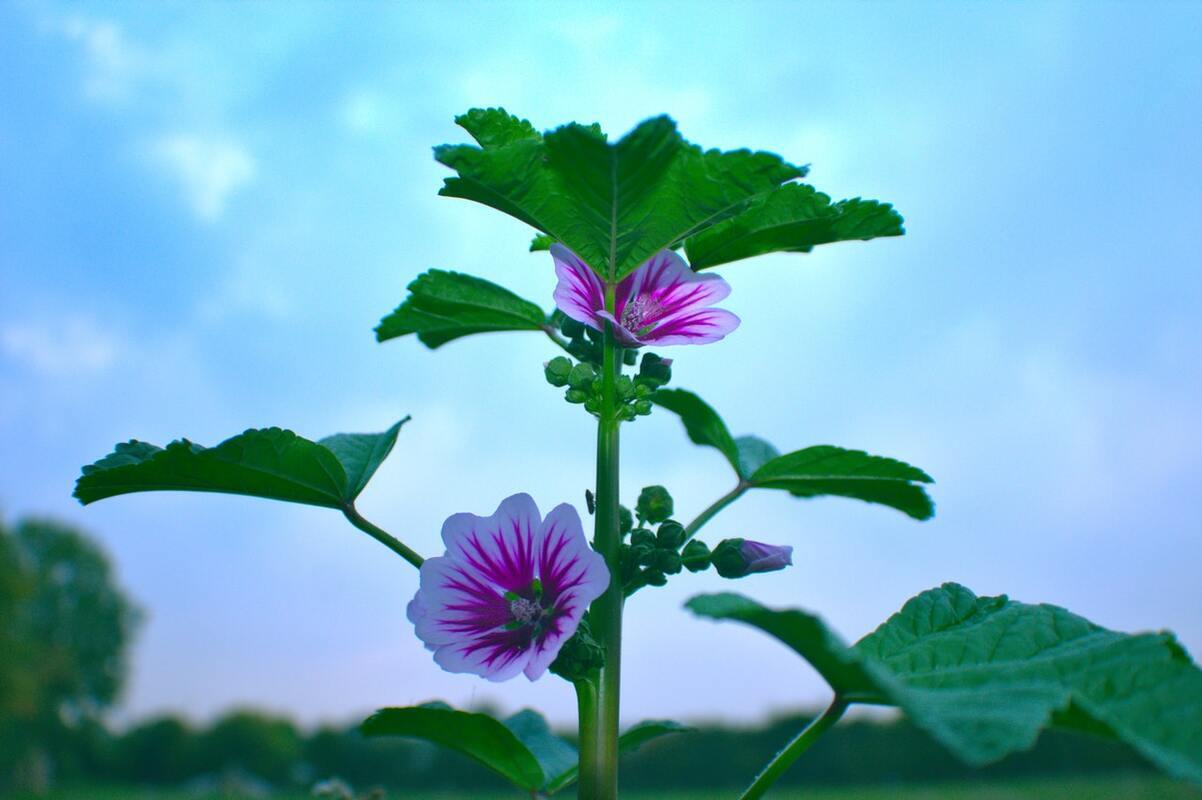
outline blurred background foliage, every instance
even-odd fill
[[[363,738],[354,723],[305,729],[286,716],[253,709],[235,709],[204,725],[171,713],[116,726],[108,717],[126,679],[129,647],[143,614],[120,588],[105,553],[83,533],[50,520],[26,519],[0,528],[0,782],[2,789],[27,794],[45,793],[55,785],[181,787],[195,793],[230,785],[251,796],[278,790],[301,790],[334,775],[354,786],[379,786],[390,790],[459,791],[469,796],[506,790],[496,777],[467,759],[422,742]],[[862,716],[838,727],[786,775],[781,786],[816,785],[831,786],[1001,780],[1058,776],[1152,774],[1136,753],[1111,742],[1056,732],[1043,736],[1035,748],[980,771],[964,767],[904,720]],[[695,732],[653,742],[623,762],[623,784],[634,792],[739,789],[811,716],[790,711],[753,727],[702,723]]]

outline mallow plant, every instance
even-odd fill
[[[334,509],[414,567],[407,621],[437,668],[491,680],[570,680],[578,697],[578,735],[573,743],[552,733],[543,717],[529,709],[502,720],[437,704],[380,710],[361,725],[365,736],[412,736],[466,753],[532,797],[548,796],[575,784],[579,798],[616,798],[620,755],[656,737],[688,731],[678,723],[652,720],[619,729],[623,616],[628,598],[690,573],[714,572],[715,580],[740,580],[790,566],[793,552],[786,541],[702,538],[715,517],[749,491],[780,490],[799,498],[846,497],[925,521],[933,515],[926,472],[901,460],[825,444],[782,452],[759,436],[733,436],[720,414],[694,392],[671,385],[673,360],[697,345],[718,345],[745,323],[723,306],[731,288],[716,270],[768,253],[808,254],[820,245],[903,235],[902,217],[887,203],[857,198],[835,201],[804,181],[808,170],[767,152],[706,150],[685,140],[667,115],[647,120],[614,142],[595,125],[567,124],[545,133],[500,109],[473,109],[456,120],[475,143],[439,146],[434,157],[451,171],[439,194],[489,206],[530,227],[556,281],[551,311],[483,278],[434,268],[416,277],[401,304],[374,329],[379,342],[412,336],[432,350],[463,337],[495,332],[528,332],[546,338],[550,354],[539,375],[596,427],[596,472],[580,508],[566,503],[541,508],[518,474],[510,497],[480,499],[493,514],[450,513],[441,530],[444,552],[425,558],[358,512],[355,501],[397,441],[404,419],[379,434],[338,434],[314,441],[280,428],[250,429],[209,448],[181,438],[162,447],[133,440],[83,470],[74,494],[83,504],[133,491],[174,490],[233,493]],[[1121,740],[1169,774],[1202,783],[1202,674],[1170,633],[1117,634],[1057,606],[1028,604],[947,583],[918,593],[875,630],[851,646],[808,610],[767,608],[746,595],[728,592],[697,595],[685,605],[696,616],[755,627],[805,659],[831,687],[831,705],[766,762],[741,797],[757,798],[854,704],[893,706],[966,763],[984,764],[1031,747],[1042,730],[1054,726]],[[677,508],[667,487],[651,486],[621,497],[619,443],[623,430],[651,412],[676,415],[693,444],[718,450],[730,467],[731,490],[694,515]]]

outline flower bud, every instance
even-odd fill
[[[656,523],[662,522],[670,517],[674,509],[673,501],[671,496],[663,486],[650,486],[644,488],[640,494],[636,506],[636,512],[643,519],[649,522]]]
[[[570,403],[577,404],[582,404],[586,402],[590,395],[586,392],[582,390],[573,388],[567,390],[565,394],[565,400]]]
[[[685,529],[681,524],[674,520],[669,519],[663,522],[658,529],[656,540],[659,548],[675,551],[678,550],[684,541],[685,533]]]
[[[644,353],[638,375],[639,382],[653,389],[657,389],[668,383],[671,378],[671,359],[664,359],[653,353]]]
[[[680,554],[673,550],[659,549],[655,551],[654,560],[652,566],[657,570],[666,574],[676,574],[680,572],[682,568],[682,560]]]
[[[615,385],[615,389],[618,400],[622,402],[632,399],[634,395],[634,384],[629,376],[622,375],[617,378]]]
[[[638,353],[637,349],[625,349],[623,352],[623,363],[627,366],[634,366],[638,360]]]
[[[628,533],[632,530],[634,523],[632,511],[624,506],[619,506],[619,524],[620,532],[624,535]]]
[[[688,542],[681,553],[683,566],[691,572],[702,572],[710,566],[711,554],[709,548],[704,542],[695,539]]]
[[[656,547],[656,537],[651,531],[644,528],[638,528],[631,533],[631,546],[644,546],[650,548]]]
[[[648,568],[642,572],[642,579],[646,585],[661,587],[667,584],[667,577],[661,572],[652,568]]]
[[[648,400],[644,399],[642,400],[637,400],[633,406],[633,410],[636,415],[649,415],[652,410],[652,403]]]
[[[567,357],[559,356],[548,361],[544,366],[544,372],[546,379],[552,386],[561,387],[567,385],[568,381],[568,376],[573,366],[571,361]]]
[[[567,376],[567,384],[574,389],[584,390],[590,388],[592,383],[596,377],[595,371],[591,365],[586,363],[578,363],[572,366]]]
[[[577,339],[583,337],[585,330],[585,326],[580,322],[565,316],[560,325],[560,329],[563,334],[570,339]]]
[[[780,570],[792,564],[792,547],[772,545],[745,539],[727,539],[719,543],[712,552],[711,560],[718,574],[726,578],[738,578],[755,573]]]

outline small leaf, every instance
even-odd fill
[[[1170,633],[1128,635],[1110,631],[1057,606],[1020,604],[1003,597],[979,597],[958,584],[945,584],[909,600],[898,613],[850,649],[817,618],[797,610],[770,610],[746,598],[732,595],[700,596],[687,604],[697,613],[717,619],[737,619],[772,634],[807,659],[846,700],[899,706],[914,723],[970,765],[981,765],[1033,746],[1041,730],[1053,725],[1122,740],[1171,775],[1202,783],[1202,673]]]
[[[816,245],[849,240],[865,240],[885,236],[904,235],[903,219],[890,205],[858,198],[832,203],[828,196],[805,184],[786,184],[756,200],[740,213],[687,240],[685,247],[691,267],[698,270],[772,252],[810,252]]]
[[[544,717],[531,709],[525,709],[509,717],[503,723],[527,748],[539,763],[542,773],[546,776],[558,776],[577,769],[579,757],[576,748],[566,741],[553,733]]]
[[[213,492],[245,495],[343,509],[356,498],[392,447],[403,420],[381,434],[340,434],[315,443],[280,428],[250,429],[209,449],[184,439],[174,441],[163,448],[137,440],[117,445],[113,453],[83,469],[73,495],[84,504],[110,497],[135,492],[169,490]]]
[[[552,245],[556,240],[552,237],[545,235],[538,235],[533,238],[529,247],[529,252],[548,251]]]
[[[923,488],[915,483],[932,483],[932,479],[923,471],[897,460],[831,446],[814,446],[775,458],[761,465],[748,479],[752,487],[785,489],[796,497],[841,496],[889,506],[919,520],[929,519],[934,513],[933,504]]]
[[[400,428],[411,418],[407,416],[382,433],[372,434],[337,434],[318,440],[317,444],[329,450],[340,462],[347,476],[348,493],[351,500],[357,497],[363,490],[383,461],[387,458],[395,444]]]
[[[740,450],[725,423],[716,411],[695,394],[683,389],[660,389],[649,396],[652,402],[680,416],[690,440],[699,445],[714,447],[722,453],[740,478],[745,476],[740,469]]]
[[[734,439],[737,455],[737,472],[742,478],[749,476],[765,463],[776,458],[780,455],[779,451],[768,442],[758,437],[748,435]]]
[[[635,751],[647,742],[665,735],[690,732],[695,729],[670,720],[649,720],[638,723],[619,736],[618,745],[619,753],[624,754]],[[578,778],[578,766],[574,765],[569,769],[565,770],[547,783],[547,792],[552,794],[570,785]]]
[[[783,489],[798,497],[841,496],[889,506],[920,520],[930,519],[934,512],[933,503],[919,483],[929,483],[933,480],[923,471],[897,460],[831,446],[814,446],[781,456],[768,441],[752,436],[733,438],[719,414],[694,393],[682,389],[661,389],[649,396],[652,402],[680,416],[690,440],[700,445],[713,447],[723,453],[746,488],[768,488]]]
[[[540,307],[493,283],[469,275],[432,269],[419,276],[409,286],[410,295],[397,309],[383,319],[375,330],[379,342],[414,333],[424,344],[433,349],[455,339],[477,333],[504,331],[539,331],[546,323],[546,315]]]
[[[488,715],[431,706],[381,709],[361,724],[361,731],[366,736],[401,736],[425,740],[467,755],[520,788],[532,792],[541,790],[546,780],[538,759],[510,728]],[[517,723],[520,727],[529,721]]]

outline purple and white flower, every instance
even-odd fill
[[[568,317],[601,331],[606,321],[613,323],[616,338],[625,348],[649,345],[703,344],[719,340],[739,326],[740,319],[729,311],[708,307],[726,298],[731,288],[719,275],[695,273],[679,255],[668,249],[660,251],[617,284],[614,313],[605,310],[605,286],[592,269],[567,247],[557,243],[550,247],[559,280],[553,296],[557,306]]]
[[[441,534],[447,549],[444,556],[427,559],[420,569],[420,588],[408,607],[408,618],[414,623],[417,634],[444,670],[477,674],[494,682],[510,679],[522,671],[531,681],[540,677],[556,657],[562,645],[574,634],[588,605],[606,590],[611,578],[603,558],[588,546],[577,510],[565,503],[553,508],[544,520],[530,495],[517,494],[505,499],[492,516],[482,517],[468,513],[455,514],[445,521]]]

